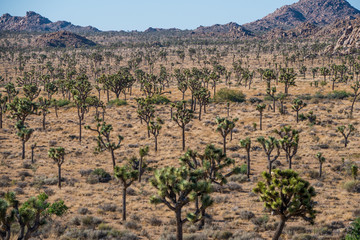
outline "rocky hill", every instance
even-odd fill
[[[350,17],[354,18],[360,16],[360,11],[353,7],[345,0],[300,0],[299,2],[281,7],[274,12],[257,21],[243,25],[246,28],[253,32],[266,31],[278,28],[284,30],[288,30],[296,27],[306,22],[320,26],[330,24],[340,19]]]
[[[241,37],[252,36],[253,34],[248,30],[242,26],[237,24],[238,23],[231,22],[230,23],[223,25],[218,24],[211,26],[207,27],[201,26],[194,30],[192,34],[196,34],[208,36],[213,36],[218,35],[232,37]]]
[[[59,31],[61,32],[56,32],[42,35],[35,40],[35,45],[41,47],[72,47],[76,48],[83,47],[94,46],[97,44],[96,43],[86,38],[76,34],[66,31]]]
[[[40,32],[49,32],[62,31],[64,30],[77,33],[90,33],[99,32],[99,30],[95,28],[90,26],[84,27],[74,25],[69,22],[65,21],[61,21],[53,22],[37,13],[30,11],[28,11],[24,17],[12,16],[9,14],[5,14],[0,17],[0,31],[17,31]]]

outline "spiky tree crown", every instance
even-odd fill
[[[314,223],[315,215],[316,211],[313,209],[314,205],[313,197],[316,196],[315,190],[309,183],[298,176],[298,173],[292,170],[274,170],[271,174],[263,172],[264,183],[261,180],[253,190],[253,191],[259,195],[261,201],[263,201],[265,207],[277,215],[281,215],[287,219],[294,217],[301,217],[305,220]]]

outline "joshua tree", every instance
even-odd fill
[[[119,99],[120,94],[123,93],[125,94],[125,101],[126,99],[126,94],[125,90],[131,87],[135,81],[134,77],[131,74],[128,68],[121,68],[119,72],[117,74],[111,75],[106,78],[105,84],[107,88],[115,94],[117,99]]]
[[[139,150],[140,160],[138,172],[141,173],[143,172],[142,168],[143,164],[143,161],[144,157],[148,155],[149,153],[149,147],[147,146],[143,148],[140,148]],[[142,174],[139,174],[138,179],[139,182],[141,182],[141,178]]]
[[[202,108],[204,108],[204,112],[206,112],[206,106],[209,102],[210,96],[210,91],[207,89],[203,87],[200,87],[196,92],[195,90],[194,95],[197,100],[198,100],[199,106],[199,121],[201,121]]]
[[[22,142],[22,159],[25,159],[25,145],[26,143],[30,138],[31,137],[34,130],[30,128],[28,128],[22,123],[24,122],[18,121],[15,126],[15,127],[17,130],[17,135],[20,139]]]
[[[31,163],[32,163],[36,162],[34,160],[34,150],[37,146],[37,143],[36,142],[32,144],[31,147]]]
[[[358,175],[358,169],[357,165],[352,165],[351,168],[351,174],[354,180],[356,180],[356,179]]]
[[[211,193],[211,182],[203,179],[204,172],[200,170],[192,171],[185,167],[178,168],[172,167],[168,167],[156,170],[154,178],[151,180],[151,184],[158,190],[157,194],[152,196],[149,201],[153,204],[157,204],[162,203],[175,213],[177,229],[176,234],[176,240],[183,240],[183,229],[182,231],[183,224],[189,221],[194,222],[201,220],[202,217],[201,212],[205,209],[212,205],[213,201],[208,194]],[[201,201],[201,207],[193,213],[188,213],[185,219],[182,218],[182,211],[184,206],[188,205],[191,201],[195,201],[199,197]]]
[[[220,148],[217,148],[213,145],[207,145],[205,149],[204,154],[200,154],[192,150],[188,150],[180,159],[181,165],[188,167],[190,171],[200,169],[204,172],[204,180],[208,180],[213,183],[220,185],[227,184],[227,178],[234,174],[240,173],[240,168],[235,166],[231,168],[230,166],[235,164],[235,160],[227,157]],[[201,221],[200,228],[204,226],[205,222],[204,215],[205,217],[205,209],[203,209],[201,214],[203,217]],[[198,200],[197,198],[196,203],[196,208],[199,209]]]
[[[138,110],[137,108],[138,117],[140,118],[141,122],[143,121],[146,123],[148,132],[148,137],[150,137],[149,122],[153,119],[155,111],[154,107],[151,103],[151,99],[149,98],[137,98],[136,100],[138,104]]]
[[[354,126],[351,124],[349,124],[348,127],[348,131],[347,133],[345,132],[346,128],[347,127],[343,125],[338,127],[337,130],[337,132],[340,132],[344,138],[344,143],[346,148],[348,146],[346,145],[350,142],[349,141],[348,139],[351,134],[356,130]]]
[[[97,138],[97,142],[98,146],[94,150],[98,152],[104,152],[102,151],[108,150],[111,154],[113,166],[114,168],[116,165],[115,155],[114,152],[115,150],[120,148],[120,145],[123,139],[124,138],[120,135],[117,136],[118,140],[117,144],[111,140],[111,136],[110,136],[113,129],[112,125],[111,124],[107,124],[103,119],[97,118],[95,115],[95,119],[97,123],[96,128],[94,128],[94,129],[89,126],[85,126],[85,130],[86,129],[96,132],[98,134]]]
[[[273,101],[273,112],[275,112],[276,104],[275,105],[276,101],[276,94],[275,96],[276,91],[276,87],[272,87],[271,89],[267,89],[267,95],[271,97]]]
[[[284,106],[287,97],[288,95],[283,93],[279,93],[277,97],[277,98],[280,103],[280,114],[284,114],[286,113],[285,110],[285,104]]]
[[[49,108],[51,103],[50,100],[40,97],[39,96],[38,103],[38,107],[41,111],[42,117],[43,115],[42,124],[42,129],[45,130],[46,126],[46,116],[49,112]]]
[[[176,113],[174,114],[172,118],[178,125],[182,130],[182,150],[185,150],[185,128],[188,123],[193,119],[193,111],[189,109],[186,109],[186,103],[185,101],[181,101],[177,103],[172,105],[172,106],[176,108]]]
[[[259,142],[262,146],[264,151],[267,156],[268,166],[269,170],[269,174],[271,174],[272,166],[273,163],[277,160],[280,155],[280,145],[278,140],[273,137],[270,136],[268,139],[266,139],[262,136],[257,138],[257,142]],[[271,155],[274,150],[276,151],[275,154]]]
[[[217,118],[215,120],[218,125],[216,129],[216,131],[220,132],[220,133],[223,138],[223,151],[226,156],[226,138],[229,133],[235,128],[235,122],[236,122],[239,120],[236,118],[231,121],[226,118],[215,117]]]
[[[282,69],[280,76],[280,82],[284,83],[284,87],[285,87],[284,91],[286,95],[288,94],[288,90],[290,86],[296,86],[295,82],[296,78],[296,74],[292,68],[288,68],[286,69]]]
[[[52,215],[61,216],[65,214],[68,208],[61,199],[51,204],[47,202],[48,196],[44,193],[39,194],[37,197],[32,197],[22,204],[16,198],[15,193],[9,192],[5,194],[4,199],[0,199],[0,235],[1,239],[6,240],[11,239],[11,234],[13,234],[17,231],[19,231],[17,238],[19,240],[28,240],[35,234],[40,227],[48,222]]]
[[[321,69],[320,67],[320,72],[323,77],[324,77],[324,81],[326,81],[326,76],[330,75],[330,70],[326,67],[322,67]]]
[[[285,126],[279,130],[278,130],[273,131],[281,137],[280,141],[279,142],[283,150],[285,151],[286,155],[286,159],[289,164],[289,169],[293,168],[292,167],[292,158],[297,154],[299,143],[299,131],[296,130],[291,128],[291,126]]]
[[[320,165],[319,168],[319,176],[321,179],[322,175],[322,166],[323,164],[326,160],[324,156],[323,156],[321,152],[318,152],[316,155],[317,160],[318,160]]]
[[[4,127],[3,126],[3,115],[6,111],[6,105],[8,98],[7,96],[3,96],[0,92],[0,128]]]
[[[122,215],[123,221],[126,221],[126,192],[128,188],[135,181],[143,174],[146,169],[146,165],[147,166],[145,162],[142,163],[141,172],[139,172],[139,168],[140,162],[136,157],[132,157],[125,165],[121,167],[117,166],[114,167],[114,174],[115,178],[119,179],[121,182],[123,186],[123,208]]]
[[[161,118],[157,117],[156,120],[157,121],[150,121],[148,129],[149,129],[150,133],[154,136],[155,142],[155,152],[157,152],[158,148],[158,143],[157,139],[163,124],[164,124],[164,122]]]
[[[262,75],[265,80],[266,80],[267,84],[267,89],[271,89],[271,80],[275,80],[276,78],[275,71],[272,69],[266,69],[263,74],[264,75]]]
[[[61,188],[61,167],[64,162],[65,150],[63,147],[58,147],[56,148],[50,148],[50,151],[49,149],[48,154],[49,158],[53,159],[54,163],[57,164],[58,170],[58,186],[60,190]]]
[[[262,130],[262,123],[263,111],[265,110],[266,106],[265,104],[259,104],[256,106],[256,110],[259,111],[260,115],[260,130]]]
[[[314,223],[315,215],[315,210],[313,209],[314,203],[313,199],[316,195],[315,190],[308,182],[299,177],[297,173],[292,170],[274,170],[273,174],[264,172],[263,173],[264,182],[259,182],[253,190],[260,198],[264,203],[265,208],[269,209],[274,215],[278,215],[280,219],[280,223],[279,223],[274,236],[272,239],[277,240],[279,239],[287,220],[294,218],[301,217],[312,224]]]
[[[41,91],[41,89],[35,84],[31,84],[27,85],[24,85],[23,88],[24,93],[25,97],[26,97],[31,101],[32,101],[38,97]]]
[[[18,89],[17,91],[13,83],[10,82],[6,84],[5,87],[6,92],[8,96],[8,101],[11,102],[15,96],[19,94],[19,93]]]
[[[305,66],[301,66],[301,68],[299,70],[300,74],[302,74],[304,79],[305,79],[307,70],[307,67]]]
[[[350,87],[352,88],[354,92],[354,96],[353,101],[351,107],[350,113],[350,117],[352,117],[353,113],[354,105],[358,96],[360,95],[360,90],[359,92],[360,86],[360,85],[359,81],[357,81]],[[0,98],[1,100],[1,96]]]
[[[250,164],[250,159],[251,143],[251,139],[247,137],[248,138],[246,138],[242,140],[240,140],[240,147],[245,149],[247,153],[247,176],[249,180],[250,177],[250,169],[251,171]]]
[[[89,81],[88,82],[88,77],[84,74],[77,76],[74,86],[72,88],[72,93],[74,97],[77,108],[78,115],[79,121],[79,140],[81,143],[82,135],[82,122],[84,119],[85,114],[88,110],[88,105],[86,101],[86,100],[90,93],[92,89],[92,87]]]
[[[16,118],[17,121],[21,121],[23,125],[24,124],[26,119],[30,114],[34,114],[37,109],[37,105],[29,100],[28,98],[21,98],[15,97],[13,101],[11,103],[7,104],[7,108],[9,111],[12,118]]]
[[[53,95],[58,92],[58,88],[56,84],[53,82],[48,82],[50,83],[46,83],[44,88],[48,95],[48,100],[51,100]]]
[[[299,111],[308,105],[300,99],[294,99],[293,102],[292,108],[295,112],[296,110],[296,118],[298,124],[299,121]]]

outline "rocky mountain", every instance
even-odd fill
[[[276,29],[288,30],[296,27],[304,23],[316,24],[318,26],[323,26],[348,17],[352,17],[354,18],[360,16],[360,11],[352,6],[345,0],[301,0],[291,5],[286,5],[278,9],[274,12],[257,21],[242,25],[247,29],[254,32],[261,32]]]
[[[37,13],[30,11],[28,11],[24,17],[12,16],[9,14],[5,14],[0,17],[0,31],[17,31],[40,32],[47,32],[64,31],[64,30],[77,33],[90,33],[99,32],[99,30],[95,28],[90,26],[84,27],[74,25],[69,22],[65,21],[61,21],[53,22]]]
[[[223,25],[218,24],[211,26],[207,27],[201,26],[194,30],[192,34],[196,34],[208,36],[214,36],[218,35],[232,37],[241,37],[252,36],[253,34],[248,30],[242,26],[237,24],[238,23],[231,22],[230,23]]]
[[[35,40],[35,45],[41,47],[72,47],[76,48],[83,47],[95,46],[97,44],[96,43],[86,38],[71,32],[65,31],[61,31],[59,32],[55,32],[42,35]]]

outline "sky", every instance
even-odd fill
[[[0,0],[0,14],[8,13],[13,16],[24,16],[27,11],[33,11],[38,13],[54,22],[60,20],[68,21],[76,25],[85,26],[92,26],[104,31],[113,30],[122,30],[129,31],[134,30],[143,31],[150,27],[159,28],[167,28],[194,29],[200,26],[210,26],[214,24],[225,24],[231,22],[235,22],[239,24],[247,23],[259,19],[272,12],[284,5],[292,4],[298,0],[184,0],[180,1],[170,0]],[[352,5],[360,10],[360,0],[347,0]]]

